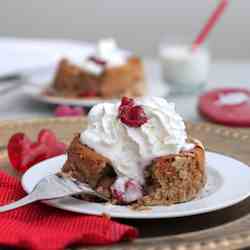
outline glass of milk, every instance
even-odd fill
[[[210,55],[207,49],[203,48],[196,48],[196,50],[192,51],[191,46],[178,44],[172,45],[164,43],[160,47],[159,53],[162,73],[164,81],[168,84],[170,88],[170,92],[174,94],[183,93],[192,93],[196,92],[204,87],[207,81],[208,74],[210,65]]]

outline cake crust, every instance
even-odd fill
[[[74,138],[68,149],[67,154],[68,157],[63,167],[62,172],[70,175],[78,180],[83,182],[87,182],[92,188],[95,188],[97,184],[104,175],[108,172],[112,170],[112,168],[109,160],[103,156],[97,153],[86,145],[82,145],[80,141],[80,134],[77,134]]]

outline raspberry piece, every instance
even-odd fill
[[[135,103],[133,99],[132,98],[124,97],[123,97],[121,101],[121,103],[118,109],[118,118],[125,124],[131,127],[139,127],[141,126],[148,121],[148,119],[142,107],[138,105],[135,105]]]
[[[85,112],[83,108],[79,107],[72,108],[68,106],[62,105],[59,106],[58,105],[54,112],[55,116],[59,117],[76,116],[80,116],[85,115]]]
[[[85,110],[81,107],[73,107],[72,110],[72,114],[71,112],[72,116],[82,116],[86,115],[86,114]]]
[[[104,66],[105,66],[107,62],[101,59],[94,56],[91,56],[87,59],[99,65]]]
[[[146,123],[148,120],[148,119],[142,107],[137,105],[137,106],[130,107],[126,109],[124,109],[120,115],[120,120],[125,124],[131,127],[139,127]]]
[[[60,117],[66,116],[70,116],[71,114],[71,108],[68,106],[63,105],[59,105],[59,107],[58,105],[54,111],[55,116]]]
[[[121,101],[121,103],[118,110],[119,112],[119,117],[121,116],[123,112],[127,110],[128,108],[133,106],[134,104],[134,100],[132,99],[133,98],[123,97]]]
[[[121,105],[119,106],[125,106],[126,105],[133,106],[134,104],[134,100],[132,98],[124,97],[123,97],[121,101]]]

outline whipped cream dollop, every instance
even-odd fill
[[[114,39],[110,38],[108,39],[104,39],[99,41],[97,45],[96,50],[92,57],[103,62],[104,64],[99,64],[93,61],[88,58],[82,63],[81,67],[85,69],[87,71],[95,75],[98,75],[102,73],[104,69],[105,64],[105,67],[117,67],[126,64],[128,56],[128,52],[122,51],[124,50],[119,49]]]
[[[154,158],[171,154],[179,153],[183,149],[192,148],[192,145],[186,143],[187,136],[184,123],[180,115],[176,113],[175,108],[173,103],[168,103],[164,98],[151,97],[136,100],[136,105],[140,105],[144,110],[148,119],[146,123],[139,127],[130,127],[120,121],[118,117],[120,103],[108,103],[98,104],[91,109],[88,116],[88,124],[87,129],[82,132],[80,138],[81,143],[85,144],[97,152],[111,160],[114,169],[119,177],[126,177],[136,181],[142,186],[144,182],[144,170]]]

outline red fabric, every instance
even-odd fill
[[[222,95],[232,93],[236,93],[240,92],[246,94],[250,96],[250,90],[242,88],[217,88],[207,92],[200,96],[198,104],[198,109],[201,114],[208,119],[214,122],[226,125],[233,126],[250,127],[250,102],[248,101],[240,104],[232,105],[218,105],[217,102],[219,100],[219,96]]]
[[[114,243],[126,239],[134,239],[139,235],[135,228],[112,221],[105,217],[91,216],[68,212],[53,208],[37,202],[5,213],[0,213],[0,244],[37,250],[51,249],[55,250],[59,249],[63,249],[67,246],[72,245],[105,245]],[[0,206],[23,197],[25,194],[21,187],[20,182],[14,177],[10,176],[0,170]]]

